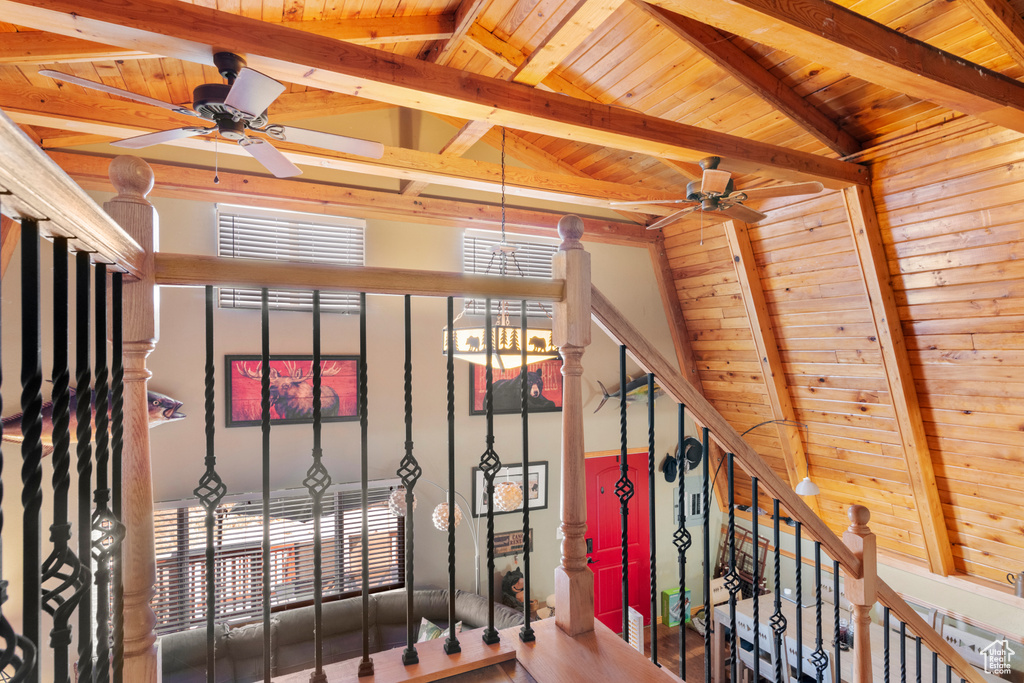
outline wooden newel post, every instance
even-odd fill
[[[157,663],[155,615],[151,606],[156,578],[153,512],[154,508],[150,451],[147,384],[151,374],[145,364],[158,339],[158,295],[155,283],[153,253],[157,249],[158,219],[155,209],[146,197],[154,185],[153,172],[147,163],[136,157],[122,156],[114,159],[108,173],[118,195],[103,206],[111,217],[142,246],[146,254],[142,279],[125,282],[123,289],[124,411],[124,443],[122,473],[122,521],[126,529],[123,547],[124,617],[124,680],[134,683],[154,683],[160,679]]]
[[[566,215],[559,221],[558,231],[563,241],[553,260],[553,278],[565,280],[565,299],[554,304],[553,327],[553,343],[560,349],[563,359],[563,389],[561,471],[561,530],[564,536],[561,547],[561,565],[555,569],[556,623],[563,631],[574,636],[594,629],[594,603],[593,574],[587,563],[585,536],[586,532],[586,494],[585,481],[582,391],[582,354],[591,341],[591,271],[590,254],[585,251],[579,241],[584,231],[583,221],[576,215]]]
[[[861,560],[862,576],[858,578],[847,575],[845,582],[846,597],[852,604],[852,624],[854,631],[854,672],[853,683],[872,683],[872,666],[869,631],[871,622],[869,612],[876,600],[877,584],[877,560],[876,537],[869,529],[870,511],[864,506],[852,505],[847,512],[852,525],[844,532],[843,540],[847,547]]]

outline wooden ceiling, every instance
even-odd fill
[[[673,328],[681,368],[739,431],[771,418],[799,419],[807,429],[764,427],[746,437],[781,476],[795,483],[808,471],[823,489],[816,506],[833,529],[845,528],[844,509],[853,502],[870,506],[882,548],[943,574],[965,574],[994,584],[1024,563],[1024,526],[1014,500],[1024,481],[1020,454],[1024,429],[1024,277],[1018,204],[1024,193],[1024,0],[792,0],[539,0],[123,0],[0,0],[0,77],[0,105],[86,187],[101,187],[103,160],[73,148],[192,123],[181,115],[39,76],[48,67],[173,103],[189,103],[194,86],[221,80],[209,60],[213,48],[244,53],[252,66],[289,84],[269,113],[275,122],[336,121],[393,106],[424,110],[459,131],[441,147],[410,149],[390,140],[380,162],[281,144],[298,164],[400,180],[400,192],[222,172],[223,186],[212,188],[192,168],[160,165],[156,194],[212,199],[237,192],[263,204],[494,228],[500,219],[495,203],[457,201],[451,193],[474,189],[496,199],[502,176],[498,164],[463,157],[471,149],[499,148],[505,126],[508,154],[523,165],[507,171],[509,193],[543,203],[509,212],[513,230],[550,233],[557,218],[552,199],[588,215],[588,234],[605,241],[648,246]],[[613,206],[610,201],[681,197],[700,157],[717,152],[741,188],[786,179],[820,179],[830,190],[816,197],[762,203],[769,218],[755,225],[687,220],[650,233],[642,228],[669,211],[663,207]],[[184,141],[201,167],[207,158],[205,141]]]

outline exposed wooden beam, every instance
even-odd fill
[[[629,110],[582,101],[393,54],[231,14],[174,0],[127,0],[114,4],[99,0],[0,0],[0,14],[13,23],[112,44],[141,48],[172,57],[210,65],[214,48],[244,54],[250,66],[282,81],[330,90],[471,120],[487,120],[497,125],[688,162],[710,153],[721,155],[723,170],[791,179],[818,179],[831,188],[867,183],[867,169],[856,165],[665,120]]]
[[[732,256],[744,303],[774,419],[796,424],[797,419],[788,387],[760,275],[754,256],[747,225],[738,221],[729,220],[723,225]],[[808,476],[808,464],[799,427],[794,424],[776,424],[790,484],[794,489],[804,476]],[[805,497],[806,502],[816,514],[820,515],[817,497]]]
[[[1001,125],[1024,132],[1024,84],[933,47],[827,0],[798,0],[782,3],[771,0],[652,0],[653,4],[760,43],[887,88]]]
[[[1019,66],[1024,67],[1024,19],[1016,9],[1006,0],[964,0],[964,4],[971,12],[977,21],[983,25],[991,36]]]
[[[462,0],[455,14],[455,21],[452,35],[431,47],[424,56],[426,60],[442,65],[447,65],[470,28],[474,25],[488,3],[487,0]]]
[[[210,170],[158,162],[149,162],[158,180],[150,196],[213,202],[243,202],[252,206],[365,218],[396,219],[428,224],[499,231],[501,224],[501,208],[488,204],[443,199],[407,197],[394,193],[366,190],[303,180],[281,179],[252,174],[220,170],[220,184],[213,185]],[[50,157],[81,186],[88,190],[112,191],[106,174],[110,159],[104,156],[61,152],[49,152]],[[586,232],[584,240],[627,246],[644,246],[652,237],[643,227],[623,222],[585,218]],[[563,213],[513,208],[506,210],[506,228],[513,233],[557,238],[556,225]]]
[[[345,94],[315,89],[302,92],[290,92],[281,94],[269,108],[269,115],[272,121],[278,123],[299,121],[305,119],[319,117],[334,116],[392,108],[390,104],[360,98]]]
[[[671,32],[688,43],[731,76],[750,89],[756,95],[783,113],[824,144],[843,156],[860,151],[861,145],[856,139],[820,110],[811,104],[732,42],[728,35],[712,27],[676,13],[654,7],[641,0],[634,0],[634,4]]]
[[[353,18],[288,22],[289,27],[357,44],[378,44],[404,42],[416,42],[447,39],[454,33],[455,16],[450,14],[370,18]],[[105,60],[155,58],[158,54],[129,48],[112,46],[40,30],[4,33],[0,46],[0,64],[23,64],[30,65],[100,61]]]
[[[862,187],[843,191],[843,197],[868,297],[911,483],[930,567],[933,573],[945,576],[955,572],[952,549],[945,521],[907,349],[893,292],[889,269],[870,189]]]
[[[13,256],[20,237],[21,227],[20,222],[14,220],[4,215],[0,215],[0,279],[2,279]]]
[[[624,0],[579,0],[576,4],[542,42],[517,69],[512,78],[516,82],[534,86],[539,84],[555,69],[589,36],[623,4]]]
[[[442,156],[460,157],[465,153],[492,127],[490,123],[479,121],[469,121],[464,124],[448,143],[438,152]],[[401,193],[410,196],[417,196],[430,184],[422,181],[413,181],[403,187]]]
[[[47,137],[41,138],[37,144],[44,150],[57,149],[62,149],[91,144],[101,144],[117,140],[118,138],[110,136],[93,134],[77,133],[64,133],[57,135],[48,135]]]
[[[125,138],[145,132],[181,126],[175,114],[158,108],[93,96],[27,88],[9,88],[0,94],[0,105],[16,122],[70,130],[80,133]],[[381,159],[372,159],[277,141],[273,144],[296,164],[330,168],[404,180],[420,181],[473,190],[500,192],[502,181],[501,165],[386,146]],[[506,194],[609,209],[609,201],[632,201],[652,197],[672,199],[678,194],[581,177],[562,175],[513,167],[504,169]],[[188,149],[213,150],[214,140],[188,138],[167,143]],[[246,157],[245,150],[235,145],[220,145],[218,153]],[[669,213],[671,208],[652,206],[652,212]]]

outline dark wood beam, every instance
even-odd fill
[[[635,5],[661,24],[669,31],[681,38],[730,75],[751,90],[756,95],[783,113],[824,144],[843,157],[860,151],[861,145],[856,139],[820,110],[810,103],[728,39],[729,35],[707,25],[676,13],[654,7],[641,0],[635,0]]]
[[[817,179],[832,188],[867,183],[868,171],[861,166],[652,117],[637,112],[545,93],[529,86],[488,78],[395,54],[372,49],[175,0],[123,0],[115,4],[100,0],[0,0],[0,14],[13,23],[112,44],[139,48],[177,58],[210,65],[214,51],[227,50],[245,55],[250,66],[282,81],[326,89],[471,120],[486,120],[498,125],[689,162],[711,153],[722,156],[724,170],[789,179]]]
[[[455,20],[452,35],[431,47],[424,56],[424,59],[441,65],[447,65],[455,53],[466,34],[475,23],[488,3],[487,0],[462,0],[455,14]]]
[[[977,21],[983,25],[991,36],[1018,65],[1024,67],[1024,19],[1018,11],[1006,0],[963,0],[964,5],[971,11]]]

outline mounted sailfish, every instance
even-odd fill
[[[172,398],[154,391],[147,391],[147,403],[150,429],[158,425],[183,419],[186,415],[177,411],[183,403]],[[42,406],[41,414],[42,420],[42,431],[41,438],[44,456],[53,452],[53,405],[51,401]],[[23,415],[19,413],[2,419],[3,434],[2,438],[3,442],[21,443],[24,439],[21,428]],[[70,421],[69,428],[71,443],[77,442],[77,398],[75,390],[70,388]],[[95,392],[92,392],[92,404],[91,417],[94,425],[96,412],[95,403]]]
[[[625,389],[627,402],[631,402],[639,399],[646,399],[648,387],[647,375],[645,374],[627,382]],[[621,388],[610,394],[601,381],[597,381],[603,394],[602,400],[594,412],[599,411],[608,400],[612,398],[618,398],[621,394]],[[662,391],[659,385],[655,381],[654,388],[654,398],[656,399],[662,395]]]

